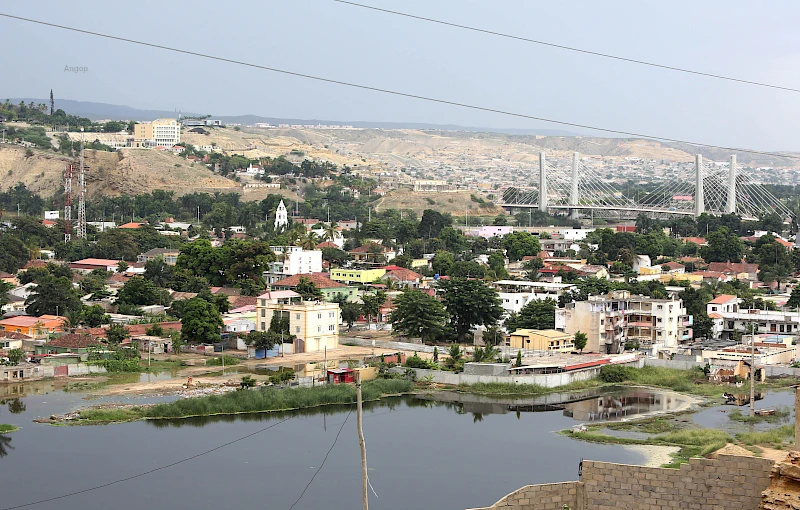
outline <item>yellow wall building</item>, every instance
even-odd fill
[[[337,269],[339,268],[330,270],[329,278],[332,280],[347,283],[354,283],[367,284],[381,278],[385,275],[386,270],[382,268],[372,269]]]
[[[571,352],[574,350],[574,335],[555,330],[542,330],[520,329],[506,336],[506,346],[515,349],[538,350],[542,351]]]
[[[338,347],[340,312],[339,305],[335,303],[320,303],[309,301],[297,301],[293,297],[298,295],[291,291],[273,291],[258,297],[256,308],[256,329],[263,332],[269,329],[274,314],[281,314],[289,319],[289,332],[296,337],[294,352],[318,352],[328,349],[334,349]]]

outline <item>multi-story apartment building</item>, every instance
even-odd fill
[[[172,147],[180,143],[181,125],[174,119],[163,118],[157,119],[149,123],[139,123],[134,125],[134,146],[139,147],[155,147],[159,146]]]
[[[756,334],[768,333],[777,334],[800,335],[800,312],[787,310],[769,310],[741,309],[742,300],[732,295],[720,295],[707,304],[707,312],[713,323],[713,337],[730,340],[743,334],[752,332]]]
[[[306,250],[300,247],[294,246],[270,246],[271,250],[277,255],[282,264],[282,272],[284,276],[289,276],[297,274],[308,274],[322,271],[322,250]]]
[[[599,296],[589,296],[589,300],[570,303],[565,308],[556,310],[555,325],[557,329],[573,334],[579,331],[586,333],[588,337],[586,350],[592,352],[619,353],[623,351],[626,343],[637,342],[642,346],[655,346],[674,347],[691,339],[693,335],[692,329],[693,319],[686,311],[680,299],[656,299],[637,295],[631,296],[628,291],[615,291],[607,295]]]
[[[508,280],[498,280],[491,285],[497,290],[502,303],[501,303],[506,313],[519,313],[523,307],[532,301],[537,300],[551,299],[556,300],[563,294],[577,287],[571,284],[540,282]]]
[[[637,342],[643,346],[662,345],[666,347],[675,347],[693,338],[693,317],[687,314],[681,299],[656,299],[643,296],[631,296],[628,307],[625,312],[627,325],[627,340]]]
[[[624,312],[629,303],[629,293],[625,291],[615,291],[608,295],[598,296],[589,296],[589,300],[570,303],[564,308],[557,309],[555,316],[555,328],[573,335],[578,332],[584,332],[587,336],[587,344],[585,348],[586,352],[619,353],[623,352],[626,341],[626,325]]]
[[[338,347],[340,312],[338,303],[321,303],[313,301],[302,301],[298,293],[288,290],[267,292],[257,297],[256,312],[256,329],[263,332],[269,329],[273,316],[279,314],[289,320],[289,333],[295,336],[294,345],[294,352],[317,352]]]

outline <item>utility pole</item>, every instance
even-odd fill
[[[362,424],[362,388],[361,375],[360,371],[355,371],[355,383],[357,391],[357,427],[361,454],[362,474],[362,495],[363,509],[368,510],[368,478],[367,467],[366,450]]]

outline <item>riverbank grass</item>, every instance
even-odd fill
[[[15,426],[8,424],[0,424],[0,434],[5,434],[14,432],[18,430],[19,430],[19,428]]]

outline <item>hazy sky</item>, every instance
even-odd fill
[[[294,71],[539,116],[661,136],[767,150],[800,149],[795,127],[800,116],[800,94],[732,83],[599,58],[460,30],[321,0],[278,0],[222,2],[208,0],[115,2],[83,0],[79,4],[50,0],[3,3],[0,11],[13,14]],[[555,125],[435,104],[312,81],[0,18],[0,32],[7,43],[0,68],[0,97],[46,97],[51,87],[59,98],[120,104],[147,109],[181,110],[222,115],[252,114],[280,117],[378,121],[448,123],[471,126],[570,129]],[[362,0],[373,5],[542,40],[676,66],[800,88],[800,3],[793,1],[748,2],[727,0],[659,1],[417,0]],[[88,66],[88,73],[74,74],[64,71],[64,66]]]

